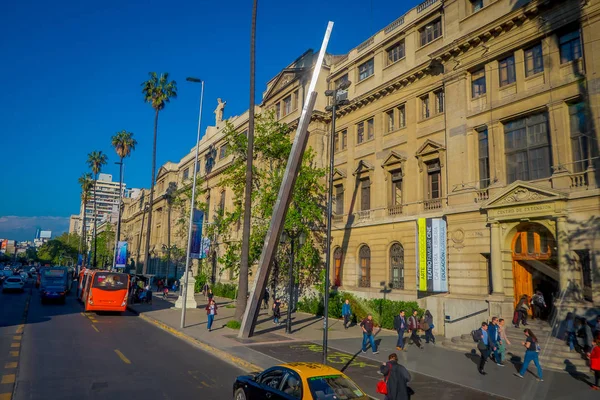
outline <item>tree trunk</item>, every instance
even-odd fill
[[[86,221],[86,212],[85,212],[87,205],[87,200],[88,199],[84,200],[84,211],[82,220],[82,235],[81,240],[82,246],[81,244],[82,252],[82,268],[86,265],[87,257],[87,248]]]
[[[116,267],[116,262],[118,246],[118,242],[120,237],[121,226],[122,202],[123,195],[122,191],[123,175],[123,157],[120,157],[120,166],[119,189],[119,194],[118,215],[117,228],[115,238],[114,252],[113,259],[113,263],[112,268],[115,269]]]
[[[147,273],[147,268],[149,261],[150,241],[151,237],[152,217],[153,205],[154,187],[154,183],[156,171],[156,158],[157,136],[157,129],[158,123],[159,111],[157,108],[155,111],[154,129],[153,146],[152,167],[152,171],[150,191],[149,206],[147,224],[147,230],[144,262],[142,271],[143,275]]]
[[[93,267],[96,268],[97,266],[97,193],[96,195],[97,178],[98,174],[95,174],[94,185],[94,210],[93,215],[94,221],[93,219],[94,225],[93,237],[94,239],[94,248]]]
[[[256,31],[256,22],[257,6],[258,0],[253,0],[253,6],[251,28],[250,55],[250,94],[249,105],[248,142],[246,170],[245,195],[244,202],[243,239],[241,253],[241,259],[239,279],[239,286],[234,318],[240,322],[246,310],[248,294],[249,254],[250,239],[251,219],[251,208],[252,204],[251,197],[253,177],[252,174],[253,161],[254,129],[255,87],[255,53]]]

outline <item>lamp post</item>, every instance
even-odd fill
[[[119,161],[114,163],[118,165],[120,169],[119,190],[118,217],[114,249],[112,268],[113,270],[116,269],[116,263],[118,247],[118,243],[120,235],[121,227],[121,217],[123,201],[122,202],[123,196],[122,186],[123,180],[123,162]]]
[[[199,147],[201,127],[202,117],[202,112],[204,89],[204,81],[198,78],[188,77],[186,80],[193,83],[201,83],[200,96],[200,101],[197,132],[196,151],[194,162],[194,167],[192,189],[190,207],[190,212],[188,230],[188,239],[184,275],[184,284],[182,290],[182,310],[180,328],[183,329],[185,325],[186,301],[189,277],[190,261],[190,256],[192,241],[192,232],[196,190],[196,185],[198,166]]]
[[[330,156],[328,193],[327,210],[326,256],[326,264],[324,292],[324,313],[323,348],[323,364],[327,365],[328,327],[328,312],[330,277],[331,251],[331,236],[332,214],[333,184],[334,157],[335,147],[335,136],[336,108],[350,103],[347,99],[348,89],[351,83],[350,81],[344,81],[335,89],[326,91],[325,95],[332,98],[331,105],[327,106],[326,110],[332,112],[332,117],[329,154]]]
[[[292,331],[292,322],[291,317],[293,305],[293,295],[295,283],[294,270],[294,260],[295,252],[294,254],[296,238],[301,248],[304,245],[306,237],[305,233],[302,231],[294,233],[289,232],[284,230],[282,234],[282,242],[290,242],[290,258],[288,272],[289,277],[288,300],[287,316],[286,327],[286,333],[291,335]]]

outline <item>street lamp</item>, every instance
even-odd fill
[[[289,232],[284,230],[282,233],[281,239],[283,243],[290,242],[290,259],[288,272],[289,278],[288,301],[287,315],[286,328],[286,333],[291,335],[292,331],[292,322],[291,318],[293,302],[293,295],[295,283],[294,280],[294,252],[296,239],[298,239],[298,243],[301,248],[305,244],[306,234],[302,231],[294,233]]]
[[[323,348],[323,364],[327,365],[328,327],[328,312],[330,277],[331,249],[332,202],[333,194],[333,174],[334,166],[335,136],[336,108],[350,103],[347,99],[348,91],[351,82],[347,80],[338,85],[335,89],[325,91],[325,95],[332,98],[331,105],[327,106],[326,110],[332,112],[332,118],[330,140],[330,155],[328,197],[327,208],[327,222],[326,245],[326,263],[324,295],[324,313]]]
[[[186,256],[184,284],[182,290],[182,310],[180,328],[183,329],[185,325],[186,301],[189,278],[190,260],[190,256],[192,240],[192,233],[194,209],[195,202],[197,173],[198,169],[199,146],[201,129],[203,100],[204,92],[204,81],[198,78],[188,77],[185,79],[189,82],[201,84],[200,97],[200,101],[197,132],[196,151],[194,162],[194,167],[192,189],[188,230],[188,239]]]

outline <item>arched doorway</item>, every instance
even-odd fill
[[[512,240],[513,279],[514,283],[514,301],[515,307],[522,295],[526,294],[530,299],[537,289],[541,291],[547,304],[546,315],[551,311],[552,299],[558,288],[559,273],[556,260],[556,244],[554,236],[545,226],[535,223],[525,223],[517,226],[517,231]]]

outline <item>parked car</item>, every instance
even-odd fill
[[[24,290],[25,283],[23,279],[19,276],[10,276],[12,277],[7,277],[4,282],[2,290],[3,292],[10,291],[18,291],[23,292]]]
[[[369,398],[359,387],[344,374],[337,369],[318,363],[297,362],[284,364],[272,367],[261,372],[237,377],[233,387],[234,400],[251,400],[268,398],[270,400],[298,400],[353,399],[368,400]]]

